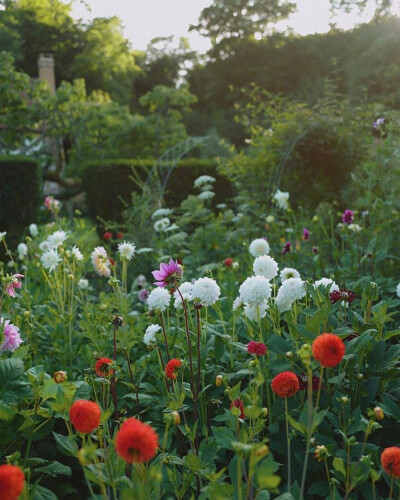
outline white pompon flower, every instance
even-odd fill
[[[203,201],[209,200],[213,198],[215,195],[216,194],[212,191],[207,190],[202,192],[198,195],[198,198]]]
[[[267,224],[272,224],[275,220],[274,216],[270,215],[266,217],[266,220]]]
[[[79,248],[75,245],[74,246],[71,251],[71,253],[73,257],[76,261],[80,261],[84,258]]]
[[[126,260],[130,261],[133,257],[135,253],[136,248],[134,244],[127,242],[123,242],[118,244],[118,252],[122,260]]]
[[[171,223],[169,218],[165,217],[161,219],[156,221],[154,224],[154,230],[157,232],[162,232],[166,230],[170,225]]]
[[[44,268],[49,270],[50,272],[55,270],[60,262],[61,262],[61,259],[57,251],[57,249],[53,248],[43,253],[41,257],[41,261]]]
[[[278,189],[274,195],[273,198],[276,202],[277,206],[281,209],[286,210],[290,207],[288,202],[289,198],[289,193],[287,192],[283,192]]]
[[[261,276],[253,276],[246,279],[242,284],[239,289],[239,293],[241,298],[245,304],[260,305],[271,297],[271,292],[272,290],[271,285],[265,277]]]
[[[81,278],[78,283],[78,287],[82,290],[84,290],[88,289],[89,284],[89,280],[84,278]]]
[[[335,281],[329,278],[324,277],[319,280],[315,281],[314,286],[314,288],[317,288],[321,286],[325,287],[329,287],[327,286],[330,285],[329,292],[330,293],[334,292],[339,290],[339,286],[335,283]]]
[[[68,236],[66,232],[62,230],[57,230],[59,231],[56,231],[51,235],[47,239],[51,248],[57,248],[62,245],[67,238]]]
[[[256,258],[253,264],[253,268],[254,274],[259,276],[263,276],[269,280],[272,279],[278,275],[278,265],[276,261],[271,257],[267,255],[263,255]]]
[[[399,298],[400,298],[400,284],[399,282],[396,288],[396,293]]]
[[[28,252],[28,248],[26,244],[24,243],[20,243],[17,247],[18,256],[20,260],[22,260],[27,256]]]
[[[258,322],[258,317],[261,319],[265,317],[266,316],[266,312],[268,308],[268,304],[266,300],[261,303],[261,304],[257,305],[247,304],[244,307],[244,312],[247,318],[252,321],[257,322]],[[258,307],[258,311],[257,313],[257,309]]]
[[[348,227],[349,231],[351,231],[355,233],[360,233],[362,231],[362,227],[360,225],[352,223],[353,224],[349,224]]]
[[[270,247],[268,243],[265,239],[261,238],[252,241],[249,247],[250,254],[254,257],[258,257],[262,255],[267,255],[270,251]]]
[[[192,300],[193,300],[192,290],[194,285],[190,282],[184,282],[180,284],[179,289],[183,298],[183,300],[188,302]],[[174,307],[178,309],[179,308],[183,307],[181,297],[178,291],[175,291],[173,295],[175,300],[174,303]]]
[[[289,278],[283,282],[278,291],[276,299],[276,303],[278,308],[280,312],[284,312],[290,310],[294,302],[303,298],[306,294],[305,283],[299,278]]]
[[[38,228],[36,224],[33,223],[29,225],[29,230],[30,234],[34,239],[39,233]]]
[[[153,325],[148,326],[146,330],[145,334],[143,338],[143,342],[148,346],[153,343],[157,342],[155,335],[157,332],[161,330],[160,326],[156,324],[151,324]]]
[[[234,311],[235,311],[242,308],[244,305],[244,303],[241,297],[239,295],[234,301],[233,303],[233,307],[232,307]]]
[[[192,295],[194,299],[199,299],[203,305],[207,307],[213,305],[218,299],[220,295],[220,288],[216,282],[216,281],[208,277],[204,277],[197,280],[194,284],[192,290]]]
[[[300,274],[296,269],[292,268],[284,268],[280,273],[280,278],[282,282],[283,282],[291,278],[300,278]]]
[[[100,276],[108,277],[111,275],[110,264],[106,249],[102,246],[97,246],[93,251],[91,255],[92,264],[96,271]]]
[[[194,187],[196,188],[200,188],[205,185],[212,184],[217,180],[214,177],[206,175],[203,175],[199,177],[194,181]]]
[[[154,310],[156,309],[162,312],[164,312],[170,303],[171,296],[168,290],[164,288],[157,287],[151,291],[147,299],[147,304],[150,310]]]

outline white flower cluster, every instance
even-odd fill
[[[183,306],[181,297],[181,294],[183,299],[183,300],[188,302],[192,300],[193,300],[192,289],[193,291],[193,284],[190,282],[182,282],[179,287],[180,295],[178,291],[175,291],[173,295],[175,300],[174,302],[174,306],[176,309],[184,307]]]
[[[171,296],[167,289],[158,287],[152,290],[149,295],[147,300],[147,304],[150,310],[159,310],[160,312],[164,312],[170,303]]]
[[[329,278],[324,277],[314,282],[314,288],[322,287],[326,288],[330,285],[329,289],[329,293],[332,293],[333,291],[337,291],[339,290],[339,286],[333,280]]]
[[[271,257],[267,255],[263,255],[258,257],[254,260],[253,267],[254,274],[257,276],[262,276],[269,280],[270,280],[277,276],[278,272],[278,265],[276,261]]]
[[[192,289],[191,294],[195,300],[199,300],[203,305],[207,307],[213,305],[218,299],[220,295],[220,288],[216,282],[217,281],[207,277],[199,278],[194,284]]]
[[[172,212],[172,210],[168,208],[162,208],[158,209],[153,213],[151,217],[152,219],[156,219],[169,216]]]
[[[251,321],[257,321],[259,316],[261,318],[265,317],[268,306],[268,300],[271,296],[272,288],[269,280],[262,276],[253,276],[246,279],[239,288],[239,295],[234,304],[234,309],[237,309],[243,305],[245,314]]]
[[[168,217],[164,217],[161,219],[157,220],[154,224],[154,230],[157,232],[163,232],[167,230],[171,223],[170,219]]]
[[[146,330],[145,334],[143,338],[143,342],[148,346],[152,344],[153,342],[154,344],[157,342],[155,334],[162,329],[161,328],[160,326],[156,324],[151,324],[153,325],[148,326]]]
[[[277,206],[281,209],[286,210],[290,207],[288,202],[289,198],[289,193],[287,192],[283,192],[278,189],[274,195],[273,198],[276,202]]]
[[[268,255],[270,251],[270,247],[268,243],[265,239],[261,238],[252,241],[249,247],[250,254],[254,257],[258,257],[264,255]]]
[[[205,187],[203,186],[209,186],[213,184],[216,180],[214,177],[206,175],[203,175],[199,177],[194,181],[194,187],[197,188],[201,189]]]
[[[282,282],[283,282],[291,278],[300,278],[300,274],[296,269],[292,268],[284,268],[280,273],[280,278]]]
[[[299,278],[289,278],[284,281],[280,287],[277,294],[276,301],[277,306],[280,312],[284,312],[290,310],[294,302],[303,298],[306,294],[305,283]]]

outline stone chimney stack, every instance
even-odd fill
[[[52,54],[40,53],[38,60],[38,66],[39,78],[47,81],[52,92],[55,93],[56,89],[55,78],[54,63],[54,59]]]

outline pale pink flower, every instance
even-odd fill
[[[19,329],[16,325],[11,324],[9,320],[4,321],[2,317],[0,320],[0,328],[4,323],[4,340],[0,347],[0,351],[10,351],[12,352],[17,349],[22,342],[23,342],[20,336]]]
[[[25,276],[21,274],[15,274],[11,276],[10,276],[7,281],[6,292],[10,297],[14,298],[16,297],[15,290],[16,289],[20,289],[22,285],[20,279],[18,278],[22,278]]]

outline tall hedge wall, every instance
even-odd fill
[[[121,199],[128,203],[131,201],[131,193],[140,190],[132,178],[132,168],[142,180],[146,180],[148,171],[153,165],[152,160],[111,160],[107,162],[93,162],[86,167],[83,177],[83,182],[89,214],[93,218],[100,217],[105,220],[121,221],[121,213],[124,208],[124,204]],[[212,160],[187,159],[179,161],[173,170],[167,185],[165,197],[166,205],[170,207],[178,206],[188,195],[195,192],[193,185],[194,180],[201,175],[210,175],[216,178],[214,203],[223,203],[234,194],[233,184],[226,178],[217,173],[217,166]]]
[[[9,156],[5,157],[0,157],[0,231],[6,231],[16,238],[20,235],[21,231],[29,224],[37,220],[38,209],[41,201],[41,174],[39,165],[36,161],[26,157],[14,156]]]

